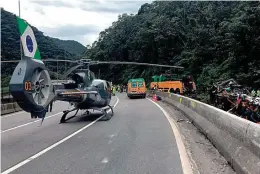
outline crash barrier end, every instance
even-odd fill
[[[193,123],[196,127],[202,131],[205,135],[225,158],[227,160],[237,173],[246,174],[253,173],[260,174],[260,125],[249,121],[227,112],[209,105],[184,96],[179,95],[160,92],[156,92],[156,94],[162,97],[163,101],[175,107],[186,115]]]
[[[10,113],[17,112],[22,110],[19,105],[15,102],[13,103],[1,104],[1,115],[9,114]]]

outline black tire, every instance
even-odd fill
[[[175,91],[176,94],[180,94],[180,89],[178,87]]]
[[[145,95],[144,93],[143,98],[146,98],[146,94]]]
[[[175,93],[174,89],[172,87],[170,90],[170,93]]]

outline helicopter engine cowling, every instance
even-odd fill
[[[30,112],[32,117],[35,118],[39,117],[40,118],[44,117],[46,113],[46,107],[54,97],[52,90],[53,87],[51,81],[49,74],[43,62],[40,60],[33,59],[29,57],[24,56],[22,60],[19,62],[14,71],[9,84],[10,91],[14,99],[23,110],[27,112]]]

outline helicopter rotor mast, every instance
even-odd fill
[[[90,80],[90,71],[89,66],[91,62],[91,59],[79,59],[81,60],[77,61],[78,64],[82,64],[82,65],[86,64],[87,66],[88,77]]]

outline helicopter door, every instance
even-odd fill
[[[103,82],[104,86],[104,90],[107,91],[108,89],[107,83]]]
[[[108,94],[109,93],[111,93],[111,89],[112,91],[110,83],[106,81],[107,87]]]
[[[105,96],[106,100],[105,98],[107,105],[110,103],[111,97],[111,87],[109,83],[110,82],[104,81],[105,91]]]

